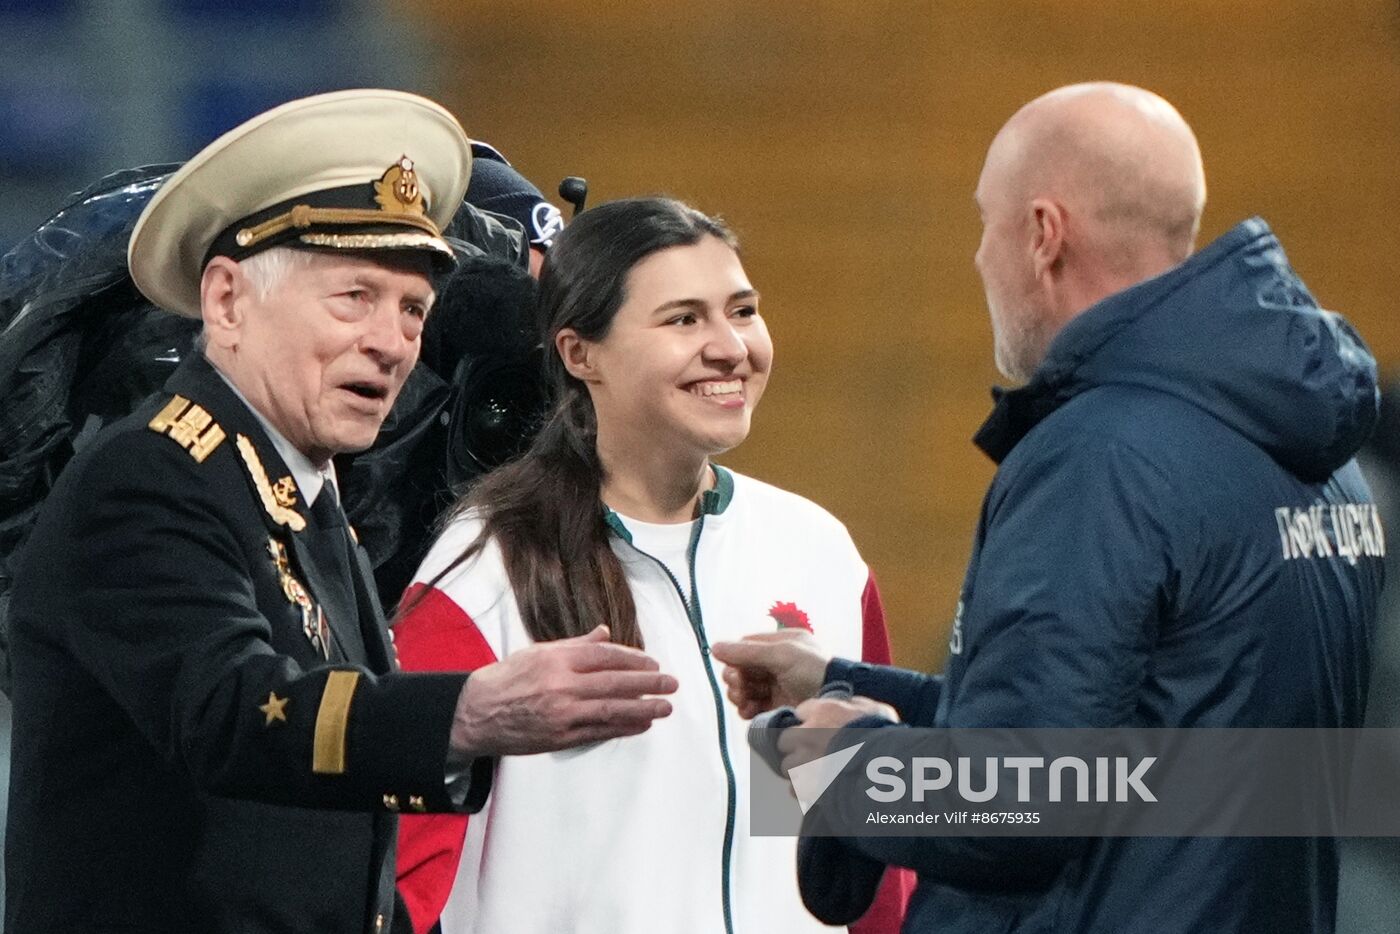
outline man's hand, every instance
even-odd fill
[[[778,740],[778,750],[783,753],[782,770],[784,774],[793,767],[805,764],[826,754],[836,731],[858,718],[873,715],[883,717],[893,722],[899,722],[898,714],[890,706],[865,697],[858,696],[849,699],[827,698],[812,699],[799,704],[795,711],[802,724],[783,730]]]
[[[727,666],[723,674],[729,698],[737,707],[741,717],[749,719],[767,710],[783,706],[795,706],[815,695],[822,685],[831,655],[824,651],[811,633],[801,629],[790,628],[749,636],[738,642],[718,642],[711,647],[713,656]]]
[[[608,629],[601,625],[585,636],[535,644],[471,673],[459,697],[451,731],[450,748],[453,758],[531,754],[558,750],[644,732],[654,720],[671,714],[671,703],[653,695],[670,694],[678,688],[674,677],[660,673],[656,661],[637,649],[610,643]]]

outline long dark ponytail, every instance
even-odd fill
[[[627,275],[640,260],[664,248],[694,244],[710,235],[737,249],[735,237],[722,223],[672,199],[651,197],[613,201],[583,212],[555,239],[542,269],[535,318],[544,348],[546,374],[556,400],[552,412],[524,455],[481,479],[450,511],[448,521],[470,512],[484,520],[482,534],[429,583],[434,584],[482,550],[488,538],[498,542],[526,631],[538,642],[585,634],[600,623],[609,625],[614,642],[642,647],[633,599],[620,562],[611,545],[600,494],[604,473],[596,448],[597,424],[591,399],[583,383],[569,375],[553,346],[557,333],[568,327],[590,342],[604,339],[624,299]]]

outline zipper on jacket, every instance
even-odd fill
[[[727,783],[727,809],[722,859],[722,906],[726,934],[734,934],[732,915],[731,872],[732,850],[735,831],[737,804],[737,786],[734,769],[728,750],[726,721],[721,690],[713,668],[710,647],[703,626],[703,616],[700,607],[696,574],[696,555],[705,517],[703,511],[696,523],[687,552],[691,591],[688,599],[676,577],[665,563],[632,544],[633,549],[657,565],[665,574],[682,603],[694,632],[714,699],[720,755]],[[629,533],[627,540],[631,544]]]

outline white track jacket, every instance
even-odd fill
[[[418,934],[440,917],[443,934],[811,934],[828,931],[802,907],[796,883],[795,838],[749,836],[747,724],[723,694],[719,665],[709,655],[709,644],[796,624],[810,629],[827,649],[843,657],[888,662],[888,643],[877,589],[842,523],[807,499],[716,467],[717,486],[702,497],[701,517],[688,526],[652,527],[610,513],[616,551],[630,583],[646,651],[680,682],[671,714],[642,734],[563,752],[501,758],[488,804],[479,815],[405,815],[402,820],[398,866],[399,888]],[[475,669],[529,644],[498,548],[492,544],[439,582],[396,628],[396,645],[405,669]],[[476,539],[482,524],[468,517],[452,523],[432,548],[405,600],[409,600]],[[894,934],[902,915],[906,880],[890,872],[880,902],[855,930]],[[657,557],[640,547],[648,541],[671,553]]]

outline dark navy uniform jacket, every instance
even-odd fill
[[[6,931],[12,934],[63,932],[287,932],[333,934],[390,929],[396,811],[457,811],[445,785],[448,734],[464,674],[395,674],[392,649],[360,549],[347,539],[342,521],[318,523],[254,415],[199,354],[175,372],[163,393],[103,432],[64,469],[26,548],[10,608],[14,688],[13,766],[6,852]],[[490,786],[490,762],[482,759],[472,771],[467,810],[479,808]]]
[[[948,727],[1360,727],[1385,542],[1365,483],[1352,459],[1378,417],[1375,364],[1360,339],[1338,316],[1319,310],[1263,220],[1243,223],[1172,271],[1103,300],[1067,325],[1028,385],[1004,394],[976,440],[1001,465],[985,500],[942,678],[834,661],[828,675],[853,681],[858,692],[894,703],[907,724]],[[850,840],[860,853],[918,870],[920,880],[904,930],[939,932],[1183,932],[1328,932],[1334,928],[1338,857],[1334,840],[959,838]],[[1310,522],[1310,508],[1341,505],[1345,523]]]

